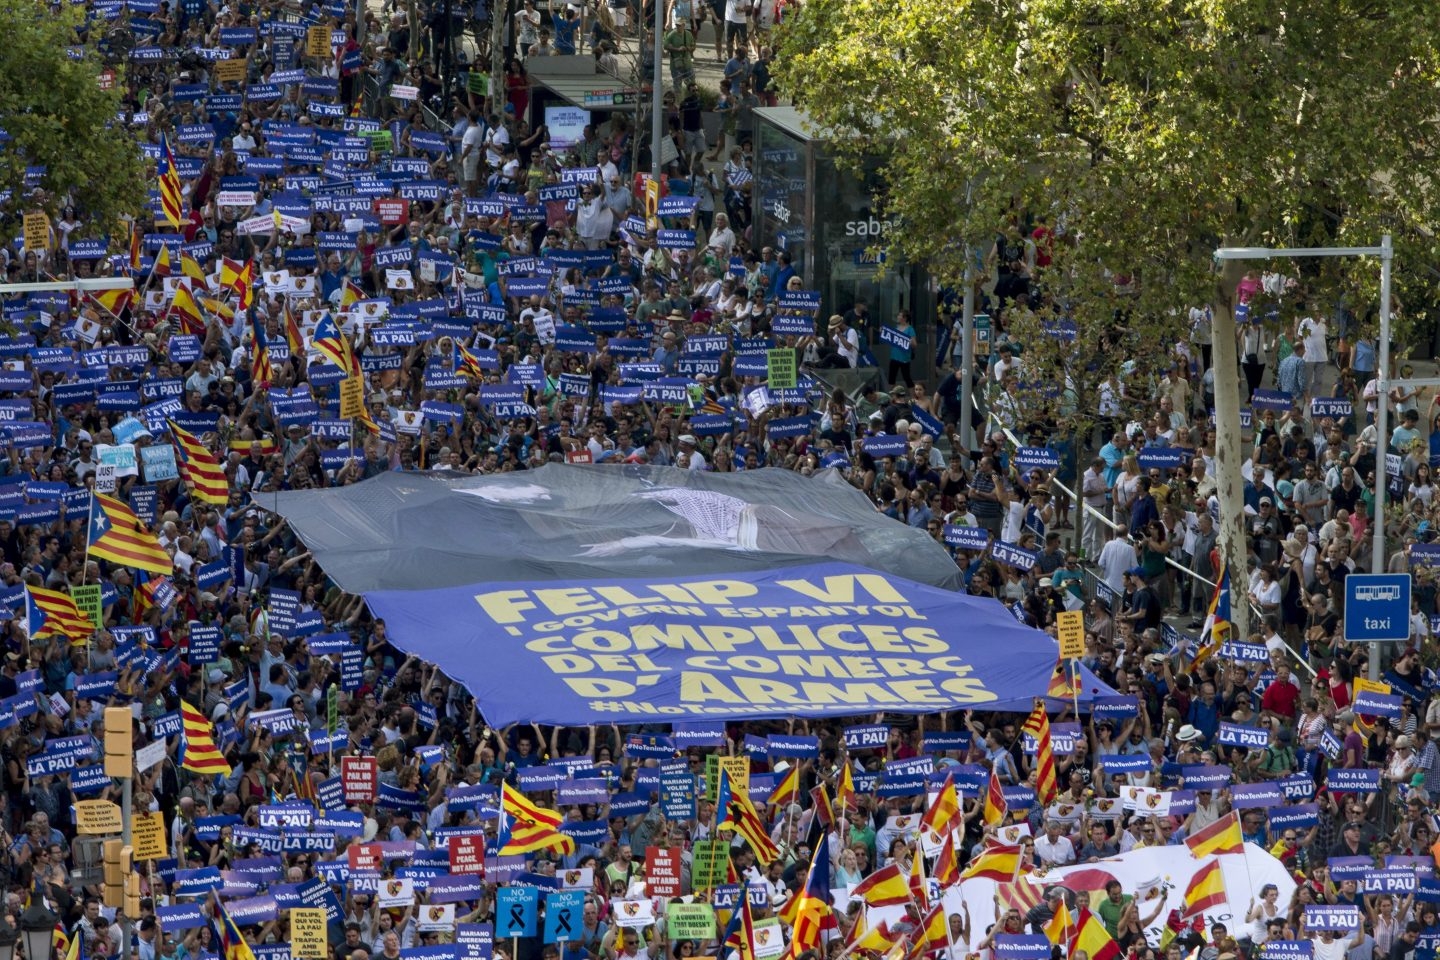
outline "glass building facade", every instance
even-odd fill
[[[872,354],[883,371],[888,361],[888,346],[879,342],[879,326],[893,321],[900,309],[908,309],[917,334],[912,369],[917,380],[931,375],[936,345],[935,315],[936,293],[926,270],[886,257],[884,235],[890,226],[876,210],[880,191],[879,160],[867,163],[859,175],[839,167],[824,135],[812,131],[803,112],[792,107],[755,109],[754,243],[788,252],[807,289],[821,292],[821,318],[845,312],[862,300],[870,306],[869,330],[864,331]]]

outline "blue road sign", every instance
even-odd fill
[[[1409,638],[1409,621],[1411,601],[1411,574],[1350,574],[1345,581],[1346,592],[1344,624],[1344,638],[1350,642],[1403,642]]]

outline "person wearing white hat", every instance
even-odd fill
[[[699,452],[697,439],[694,435],[687,433],[679,436],[677,441],[679,448],[676,458],[676,465],[682,469],[697,470],[702,470],[706,468],[706,460],[703,454]]]

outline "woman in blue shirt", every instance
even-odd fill
[[[914,382],[911,367],[915,334],[915,330],[908,311],[902,309],[897,314],[893,327],[907,342],[907,346],[903,347],[896,346],[893,342],[889,344],[889,363],[887,379],[892,386],[897,383],[897,373],[902,377],[908,387],[913,388]]]

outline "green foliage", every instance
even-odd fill
[[[104,66],[91,50],[81,59],[71,59],[66,49],[76,44],[76,27],[82,22],[83,7],[64,2],[57,8],[30,0],[0,0],[0,36],[4,37],[4,54],[0,58],[0,127],[11,137],[0,149],[0,191],[8,198],[0,207],[0,218],[17,233],[20,215],[41,206],[55,219],[67,194],[73,196],[77,213],[91,231],[78,231],[77,237],[112,232],[121,214],[135,215],[147,198],[144,168],[132,133],[114,120],[120,108],[124,74],[117,68],[116,90],[100,91],[97,77]],[[24,185],[27,165],[46,168],[40,183],[46,202],[38,205]]]
[[[1006,222],[1020,214],[1044,214],[1080,241],[1045,278],[1046,287],[1081,330],[1073,359],[1094,351],[1096,333],[1114,325],[1119,307],[1127,341],[1155,360],[1184,332],[1184,308],[1215,300],[1212,250],[1218,245],[1375,245],[1387,229],[1396,235],[1396,299],[1418,307],[1434,298],[1436,196],[1429,177],[1437,151],[1436,82],[1440,74],[1440,19],[1424,0],[958,0],[809,0],[785,23],[776,78],[821,127],[835,131],[839,149],[852,164],[868,153],[885,157],[887,216],[904,224],[889,239],[910,260],[927,260],[953,283],[963,263],[952,247],[962,237],[983,248]],[[1297,277],[1316,308],[1327,310],[1339,295],[1360,306],[1374,301],[1379,271],[1374,262],[1334,260],[1276,264],[1273,268]],[[1098,372],[1136,353],[1111,350]],[[1115,275],[1135,280],[1118,290]]]

